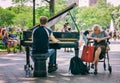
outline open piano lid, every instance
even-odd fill
[[[70,10],[74,8],[75,6],[76,8],[76,3],[74,3],[72,4],[63,10],[59,12],[53,16],[48,20],[48,27],[50,27],[54,25],[66,17]]]
[[[46,26],[50,27],[54,25],[60,21],[64,18],[66,17],[70,10],[77,6],[77,4],[76,3],[72,3],[72,4],[63,10],[59,12],[50,18],[48,20],[48,25]],[[37,25],[35,26],[31,29],[29,30],[32,30],[36,27],[40,25]]]

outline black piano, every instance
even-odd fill
[[[79,52],[79,47],[78,43],[79,39],[79,30],[77,27],[78,32],[53,32],[53,34],[56,38],[60,40],[60,42],[58,43],[54,43],[50,41],[49,45],[51,45],[48,47],[55,49],[56,51],[56,57],[57,55],[57,49],[64,48],[74,48],[75,52],[75,56],[78,56]],[[29,60],[30,52],[30,48],[32,45],[32,40],[31,42],[32,38],[31,40],[32,34],[32,29],[36,28],[35,27],[26,31],[23,31],[23,40],[21,40],[21,45],[25,46],[26,50],[26,65],[30,65],[30,58]],[[76,6],[75,2],[74,4],[72,4],[64,10],[60,12],[54,16],[49,19],[49,23],[47,24],[52,24],[52,25],[48,25],[50,26],[54,25],[54,24],[57,18],[59,19],[60,18],[68,14],[68,12],[70,16],[71,15],[70,10],[74,8]],[[72,18],[74,23],[75,23],[74,19]],[[53,22],[54,22],[53,25],[52,23]],[[38,24],[37,26],[39,26]]]

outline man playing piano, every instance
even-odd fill
[[[32,35],[33,39],[32,37],[33,41],[32,39],[33,43],[32,48],[32,54],[33,62],[34,60],[33,56],[36,54],[44,54],[48,53],[48,57],[50,57],[49,62],[48,69],[48,73],[50,73],[57,70],[57,64],[54,63],[56,63],[55,60],[56,59],[55,54],[55,50],[53,49],[49,49],[49,40],[50,40],[56,43],[60,41],[56,39],[53,34],[51,30],[47,28],[48,18],[45,16],[41,16],[39,20],[40,20],[40,25],[38,26],[34,29],[33,30]]]

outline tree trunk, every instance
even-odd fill
[[[49,8],[50,12],[50,16],[53,16],[54,14],[54,10],[55,0],[50,0],[49,6],[50,10]],[[50,28],[54,31],[55,30],[54,26],[53,26],[51,27]]]

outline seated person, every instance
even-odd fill
[[[55,50],[53,49],[49,49],[49,39],[56,43],[60,40],[57,40],[53,35],[52,31],[49,29],[47,27],[48,18],[45,16],[41,16],[40,19],[40,25],[38,26],[34,29],[33,30],[32,35],[33,33],[33,38],[32,42],[33,40],[32,51],[32,58],[34,63],[34,58],[36,54],[46,54],[47,53],[48,54],[47,58],[49,56],[50,57],[49,62],[48,69],[48,73],[50,73],[57,70],[57,66],[56,62],[55,58],[56,60],[55,54]]]
[[[98,62],[101,56],[101,53],[105,53],[106,49],[106,44],[107,46],[106,40],[110,38],[109,34],[108,36],[107,33],[104,31],[102,31],[100,26],[96,24],[93,26],[93,33],[91,34],[92,35],[87,38],[94,40],[95,52],[94,61],[92,63],[91,68],[94,68],[94,64],[95,65],[95,69],[94,74],[97,74],[97,70],[99,70],[97,68]]]
[[[2,43],[5,47],[6,48],[8,44],[8,34],[5,28],[3,28],[1,32],[1,35]]]
[[[0,26],[0,39],[2,35],[2,28]]]
[[[5,31],[7,29],[3,27],[0,27],[0,38],[3,38],[3,31]]]
[[[88,41],[87,37],[91,34],[89,33],[93,30],[85,30],[82,35],[82,37],[84,41],[85,45],[87,45]]]
[[[8,36],[9,37],[8,40],[8,50],[7,48],[8,53],[10,53],[10,49],[13,44],[14,48],[14,51],[12,52],[16,53],[16,51],[17,53],[16,48],[19,43],[18,39],[17,38],[17,34],[14,34],[14,29],[12,28],[10,28],[10,32]]]

